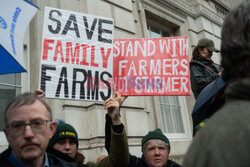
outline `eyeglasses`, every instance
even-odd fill
[[[30,126],[33,132],[33,133],[37,133],[41,132],[46,129],[47,125],[47,122],[49,122],[49,120],[34,120],[30,121],[30,123],[18,122],[14,122],[10,124],[9,124],[6,126],[9,130],[12,135],[17,136],[22,134],[25,130],[26,126]]]

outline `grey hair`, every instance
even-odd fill
[[[250,73],[250,1],[246,1],[233,10],[226,18],[223,25],[221,35],[221,64],[224,69],[222,75],[223,80],[227,82],[228,81],[233,80],[239,78],[245,78],[249,77]]]
[[[35,94],[31,93],[25,93],[21,94],[14,98],[7,106],[4,113],[4,125],[6,128],[7,122],[7,112],[16,107],[19,107],[25,105],[31,105],[35,103],[37,101],[41,102],[46,108],[48,112],[48,116],[50,121],[52,121],[52,112],[48,104],[37,96]]]

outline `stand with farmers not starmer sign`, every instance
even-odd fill
[[[122,95],[134,96],[151,95],[190,95],[189,63],[189,44],[188,37],[169,37],[167,38],[154,38],[132,39],[118,39],[114,40],[114,52],[113,75],[116,88]]]

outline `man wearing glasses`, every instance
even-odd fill
[[[50,154],[47,154],[46,151],[47,146],[50,139],[53,135],[56,129],[56,125],[55,121],[52,121],[52,115],[51,111],[49,107],[45,102],[35,95],[30,93],[26,93],[18,96],[7,106],[5,111],[4,118],[4,131],[9,144],[11,146],[0,155],[0,162],[1,166],[8,167],[14,166],[23,167],[28,166],[32,167],[36,167],[67,166],[75,166],[74,163],[67,162],[56,157]]]

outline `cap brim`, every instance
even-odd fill
[[[207,47],[207,50],[211,52],[217,52],[215,53],[221,52],[219,50],[213,47]]]

